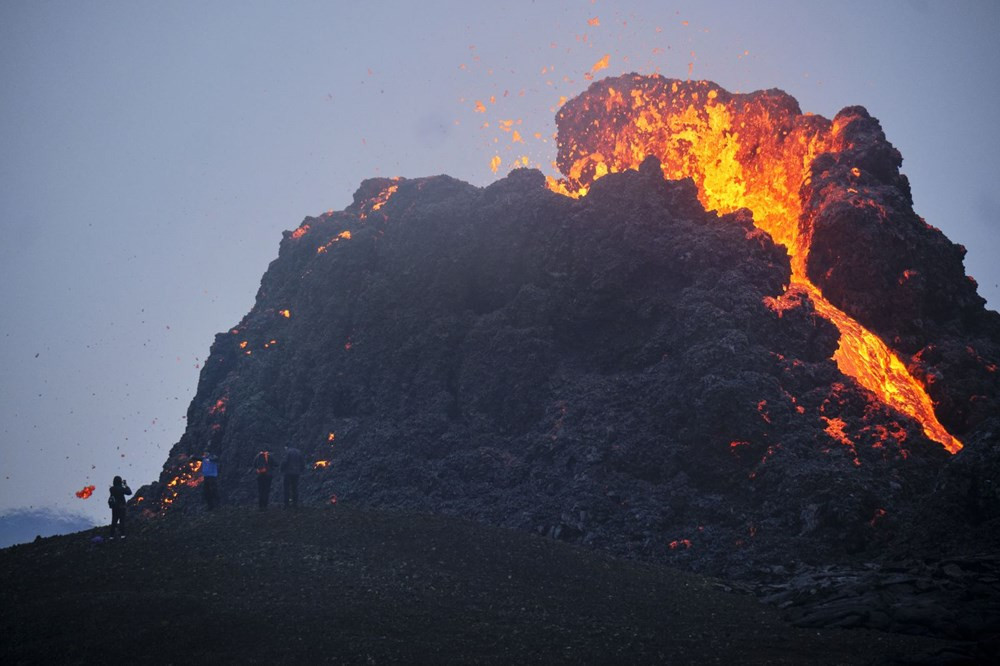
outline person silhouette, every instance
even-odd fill
[[[297,448],[286,445],[284,451],[284,457],[280,467],[283,474],[283,503],[286,510],[290,504],[294,508],[298,508],[298,484],[300,475],[304,472],[305,462],[301,451]]]
[[[267,508],[269,500],[271,482],[275,463],[273,455],[268,450],[262,450],[256,456],[253,462],[253,468],[256,472],[257,478],[259,510],[263,511]]]
[[[125,521],[127,513],[127,496],[132,494],[132,490],[128,486],[126,481],[119,476],[115,476],[112,485],[109,489],[109,498],[108,502],[112,512],[112,518],[109,539],[114,540],[117,531],[120,539],[124,540],[126,538],[125,531]]]

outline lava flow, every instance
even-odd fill
[[[637,168],[648,155],[659,159],[666,179],[692,178],[705,208],[727,213],[746,208],[752,211],[755,224],[785,246],[791,258],[792,279],[784,297],[766,300],[775,311],[792,306],[794,294],[808,293],[819,313],[835,324],[840,332],[840,345],[834,357],[841,371],[855,379],[885,403],[920,421],[926,435],[954,453],[963,447],[939,422],[927,392],[882,340],[829,301],[809,279],[806,269],[812,231],[799,192],[810,183],[811,168],[817,155],[842,150],[841,126],[818,115],[802,114],[795,99],[777,90],[735,95],[708,81],[687,82],[655,76],[628,75],[604,80],[563,106],[558,115],[558,166],[566,178],[548,181],[551,190],[570,196],[583,196],[595,180],[609,173]],[[845,196],[858,196],[852,189]]]

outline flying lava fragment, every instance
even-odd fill
[[[76,497],[83,499],[88,499],[93,493],[96,487],[93,485],[88,485],[83,488],[75,493]]]

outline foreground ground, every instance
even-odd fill
[[[127,542],[95,542],[96,530],[42,540],[0,551],[0,657],[3,663],[95,663],[126,659],[135,663],[671,663],[802,663],[853,664],[948,662],[954,643],[864,630],[795,629],[781,620],[777,611],[747,596],[725,591],[722,583],[664,568],[622,561],[544,538],[485,527],[445,518],[369,511],[339,505],[291,512],[229,508],[209,515],[171,516],[134,526]]]

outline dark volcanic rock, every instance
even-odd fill
[[[941,231],[929,225],[913,211],[909,183],[899,170],[903,157],[886,139],[878,122],[861,107],[847,107],[834,118],[834,149],[817,157],[811,165],[812,181],[803,187],[803,225],[812,232],[807,272],[828,299],[879,335],[906,360],[911,373],[924,383],[936,404],[940,421],[955,435],[970,433],[989,417],[1000,412],[1000,315],[984,308],[985,301],[978,295],[975,281],[965,275],[963,263],[965,248],[949,241]]]
[[[761,302],[780,293],[790,274],[787,255],[741,211],[722,217],[703,211],[691,181],[668,182],[652,164],[598,180],[586,197],[576,201],[545,190],[541,173],[522,169],[482,190],[447,177],[364,181],[349,209],[306,220],[283,238],[278,259],[267,269],[253,310],[232,330],[217,336],[188,414],[188,430],[171,452],[159,483],[139,491],[153,511],[178,492],[172,511],[201,510],[189,461],[207,448],[221,457],[224,501],[251,505],[256,490],[250,462],[258,449],[294,443],[313,461],[330,461],[304,475],[302,491],[308,502],[345,501],[453,514],[703,570],[743,574],[760,562],[813,562],[875,553],[916,519],[917,501],[950,457],[910,420],[872,400],[829,360],[838,342],[835,328],[815,314],[809,299],[779,316]],[[851,444],[827,431],[838,422]]]

